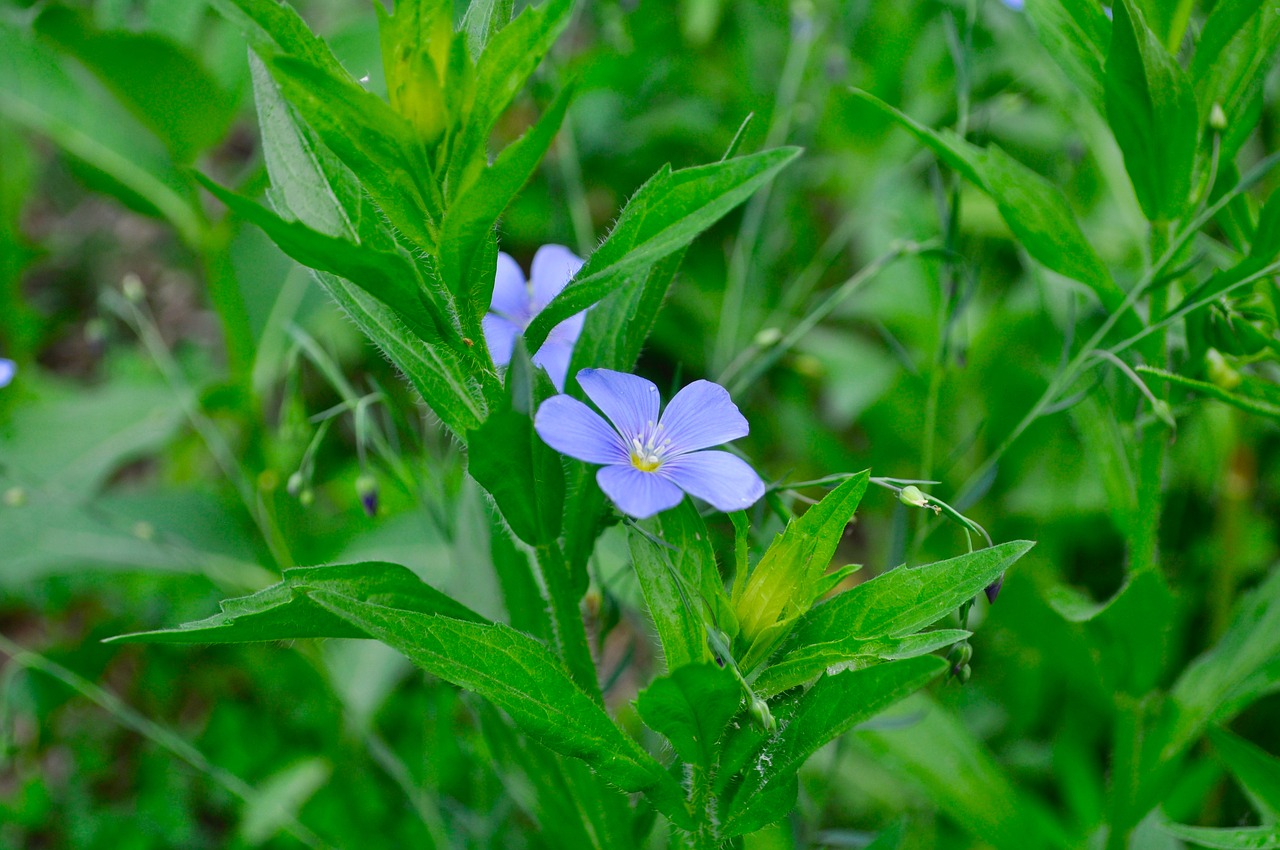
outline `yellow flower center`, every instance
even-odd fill
[[[643,472],[655,472],[662,464],[664,455],[670,444],[670,439],[662,440],[663,425],[659,424],[655,426],[653,422],[648,422],[641,434],[632,438],[631,443],[631,462],[634,467]]]

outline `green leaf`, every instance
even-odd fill
[[[1005,222],[1030,255],[1049,269],[1090,286],[1107,309],[1116,310],[1124,300],[1124,295],[1082,231],[1065,197],[1060,189],[995,146],[980,148],[945,130],[935,132],[866,92],[855,89],[854,93],[896,121],[935,153],[945,164],[992,198]]]
[[[490,39],[511,21],[514,8],[514,0],[473,0],[469,4],[462,23],[462,29],[466,34],[468,48],[473,60],[478,59]]]
[[[260,785],[257,795],[246,803],[240,827],[240,838],[250,846],[258,846],[265,843],[297,821],[298,814],[307,801],[329,780],[333,766],[323,758],[311,757],[290,765],[272,774]]]
[[[508,713],[523,730],[554,751],[580,759],[591,765],[603,778],[625,791],[646,793],[664,813],[684,821],[681,789],[659,764],[615,725],[602,708],[571,681],[560,662],[541,643],[504,625],[467,622],[422,612],[398,610],[353,596],[337,588],[316,588],[306,591],[313,602],[406,655],[411,661],[434,675],[484,697]]]
[[[1273,850],[1280,847],[1280,827],[1214,828],[1201,827],[1170,823],[1163,825],[1164,830],[1173,836],[1201,847],[1214,848],[1218,850]]]
[[[421,155],[412,127],[384,101],[352,80],[349,75],[337,76],[304,61],[284,56],[263,59],[289,102],[335,155],[345,163],[397,229],[428,251],[436,248],[436,230],[441,221],[440,201],[431,194],[430,171]],[[420,183],[415,175],[424,177],[429,185]]]
[[[520,91],[569,21],[573,6],[572,0],[549,0],[540,6],[529,5],[517,17],[491,37],[475,65],[475,85],[470,114],[466,116],[450,163],[449,176],[450,192],[462,191],[471,184],[473,177],[486,161],[485,149],[495,123]]]
[[[185,162],[222,139],[235,115],[233,100],[186,47],[153,33],[137,33],[125,30],[103,31],[96,29],[86,13],[61,6],[49,6],[35,19],[35,31],[84,64],[141,120],[163,140],[176,159]]]
[[[382,231],[379,213],[373,209],[353,176],[316,138],[310,129],[299,123],[264,66],[251,56],[255,94],[267,168],[272,180],[274,202],[281,215],[296,218],[319,232],[378,249],[397,251],[393,241]],[[426,345],[390,308],[352,283],[330,274],[317,273],[316,279],[354,322],[402,371],[448,428],[460,436],[481,424],[487,406],[476,388],[474,377],[450,347]]]
[[[732,672],[713,663],[683,665],[666,676],[656,679],[638,695],[636,706],[641,718],[648,726],[666,737],[682,761],[710,771],[718,756],[716,745],[741,704],[743,691]]]
[[[791,688],[811,682],[824,673],[869,667],[887,660],[898,660],[932,653],[966,639],[972,634],[968,631],[956,629],[944,629],[896,638],[863,639],[847,636],[842,639],[809,646],[800,646],[784,655],[764,669],[751,684],[754,693],[766,699]]]
[[[1129,176],[1146,217],[1153,221],[1168,221],[1180,218],[1190,201],[1201,125],[1195,95],[1187,75],[1148,26],[1131,0],[1122,0],[1115,5],[1111,47],[1107,63],[1106,96],[1108,119],[1122,152]]]
[[[1273,822],[1280,819],[1280,758],[1266,752],[1253,744],[1222,729],[1211,729],[1209,736],[1218,755],[1227,766],[1260,814]]]
[[[449,207],[444,216],[440,249],[441,274],[449,288],[458,293],[466,293],[463,297],[480,316],[486,312],[492,298],[494,275],[492,267],[479,268],[476,260],[486,239],[492,238],[494,228],[502,213],[532,175],[556,136],[573,93],[572,88],[566,87],[532,128],[500,153],[493,165],[484,170]]]
[[[541,372],[535,373],[524,349],[518,346],[507,374],[507,383],[510,395],[506,406],[492,411],[482,425],[468,433],[468,471],[492,496],[515,535],[532,546],[552,544],[559,535],[564,507],[564,471],[559,455],[542,441],[533,428],[533,413],[538,403],[552,392],[548,381],[544,377],[545,387],[535,394],[535,379]]]
[[[1260,586],[1242,599],[1230,626],[1217,643],[1190,664],[1171,688],[1160,735],[1152,735],[1153,739],[1161,744],[1160,762],[1167,763],[1193,743],[1211,721],[1226,722],[1218,710],[1230,699],[1235,711],[1248,704],[1247,695],[1240,694],[1237,689],[1280,653],[1280,570],[1275,570]],[[1256,682],[1261,689],[1266,683]]]
[[[345,72],[326,43],[315,35],[288,2],[281,0],[210,0],[212,6],[239,28],[250,45],[260,55],[283,54],[303,60],[336,76],[342,76]]]
[[[991,847],[1001,850],[1037,850],[1078,846],[1038,800],[1013,783],[994,758],[959,719],[923,695],[905,704],[902,712],[913,721],[903,729],[872,729],[859,732],[857,737],[869,746],[879,765],[914,779],[936,806],[951,817],[953,822]]]
[[[415,265],[407,255],[359,245],[315,231],[300,222],[286,220],[251,200],[235,194],[201,175],[200,183],[236,215],[258,227],[289,256],[302,265],[347,279],[386,305],[425,342],[441,342],[440,327],[449,323],[439,304],[435,306],[435,318],[429,313]]]
[[[624,209],[608,238],[590,257],[571,283],[536,317],[524,335],[531,350],[537,350],[551,330],[562,321],[595,304],[630,281],[637,270],[648,267],[688,245],[697,236],[745,200],[799,154],[798,148],[782,148],[673,172],[664,167],[639,190]]]
[[[1100,116],[1105,116],[1104,71],[1110,25],[1100,5],[1092,0],[1025,0],[1026,13],[1035,25],[1036,35],[1052,59],[1060,66],[1067,77],[1083,94]]]
[[[6,81],[0,88],[0,116],[46,137],[73,158],[104,179],[106,190],[130,207],[169,221],[188,245],[200,246],[204,239],[204,224],[188,180],[177,171],[160,143],[112,98],[71,78],[61,57],[14,26],[0,22],[0,76]]]
[[[1228,125],[1222,135],[1220,155],[1223,162],[1230,162],[1256,128],[1261,112],[1263,87],[1280,45],[1280,18],[1268,4],[1259,0],[1223,0],[1215,3],[1202,32],[1190,67],[1189,76],[1194,82],[1201,114],[1207,115],[1214,104],[1222,107]]]
[[[1280,406],[1261,396],[1252,396],[1236,393],[1212,383],[1190,378],[1153,367],[1140,366],[1136,369],[1141,373],[1222,401],[1246,412],[1280,421]]]
[[[917,567],[901,566],[860,584],[809,612],[796,627],[796,640],[801,647],[848,638],[865,639],[907,635],[931,624],[978,594],[1035,545],[1028,541],[1013,541],[951,559]]]
[[[720,799],[724,837],[730,837],[759,828],[785,815],[791,804],[784,807],[778,804],[792,797],[795,774],[808,758],[825,744],[923,687],[944,672],[947,664],[941,659],[929,657],[912,659],[826,676],[777,712],[781,725],[780,731],[761,745],[742,766],[741,780]]]
[[[815,592],[866,489],[870,472],[864,471],[844,481],[798,519],[792,520],[771,544],[741,588],[742,592],[733,602],[740,624],[739,645],[742,669],[749,672],[766,660],[786,635],[795,621],[808,611],[816,600]]]
[[[206,619],[184,624],[175,628],[136,633],[109,638],[107,642],[126,642],[204,644],[271,641],[307,638],[368,638],[369,634],[311,601],[306,594],[313,589],[329,589],[391,609],[444,616],[468,621],[483,622],[479,615],[428,585],[405,567],[383,562],[364,562],[352,564],[285,569],[282,581],[248,596],[225,600],[220,604],[221,612]]]

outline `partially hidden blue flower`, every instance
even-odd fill
[[[748,464],[729,452],[704,450],[748,435],[749,425],[723,387],[702,379],[682,388],[660,414],[659,392],[653,383],[637,376],[603,369],[584,369],[577,372],[577,381],[590,400],[605,414],[607,421],[583,403],[567,395],[555,395],[540,406],[535,417],[535,429],[543,441],[561,453],[589,463],[604,465],[597,471],[597,483],[622,512],[640,520],[678,505],[686,492],[723,511],[743,510],[764,494],[764,482]]]
[[[482,319],[486,343],[496,364],[505,367],[510,361],[516,340],[533,320],[564,287],[585,262],[564,246],[549,244],[538,249],[534,256],[528,282],[514,259],[505,253],[499,253],[495,283],[489,313]],[[581,332],[585,318],[584,310],[558,324],[532,358],[533,363],[545,369],[558,390],[563,390],[574,346]]]
[[[16,373],[16,365],[14,361],[0,357],[0,388],[7,386],[12,380]]]

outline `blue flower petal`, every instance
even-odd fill
[[[540,247],[535,254],[531,264],[530,283],[533,294],[534,313],[540,312],[565,286],[584,264],[584,260],[578,257],[568,248],[561,245],[549,244]]]
[[[665,438],[671,440],[671,451],[678,455],[723,444],[747,435],[750,427],[723,386],[704,380],[699,380],[683,388],[668,404],[661,418]]]
[[[516,338],[520,335],[521,330],[517,325],[493,312],[483,317],[482,324],[486,343],[495,364],[503,367],[509,363],[513,352]]]
[[[16,373],[16,363],[10,359],[0,358],[0,388],[7,386],[12,380]]]
[[[548,340],[533,357],[532,362],[546,370],[557,390],[563,392],[573,350],[574,340]]]
[[[619,436],[602,418],[583,403],[566,395],[557,395],[543,402],[536,413],[534,427],[540,438],[558,452],[586,462],[599,464],[630,463],[629,454]]]
[[[659,394],[655,385],[649,381],[634,375],[603,369],[582,369],[576,375],[578,383],[589,398],[609,419],[627,442],[642,432],[648,423],[657,422],[660,406]]]
[[[764,483],[748,464],[734,455],[721,451],[702,451],[673,458],[663,463],[658,472],[688,493],[707,502],[717,509],[725,512],[744,509],[755,503],[764,493]]]
[[[678,505],[685,496],[680,488],[659,474],[640,471],[628,463],[606,466],[597,471],[597,481],[602,489],[622,512],[638,519],[643,519]]]
[[[530,303],[531,297],[524,275],[516,261],[506,253],[499,253],[497,260],[497,268],[493,293],[490,309],[514,321],[527,323],[532,317],[533,313]]]

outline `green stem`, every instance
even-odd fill
[[[698,828],[688,835],[688,846],[693,850],[718,850],[722,845],[715,832],[713,815],[709,808],[712,799],[711,786],[711,772],[696,765],[690,767],[690,802],[694,816],[698,818]]]
[[[573,679],[587,694],[602,702],[602,695],[579,603],[570,574],[570,566],[558,545],[550,544],[537,547],[536,558],[550,606],[552,624],[557,648]]]

